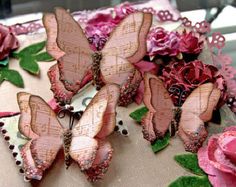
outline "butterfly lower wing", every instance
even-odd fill
[[[184,143],[185,149],[186,151],[195,152],[200,148],[207,137],[208,133],[206,129],[203,121],[196,115],[188,111],[183,110],[182,113],[182,115],[179,123],[178,134]]]
[[[57,60],[65,54],[58,46],[56,41],[57,35],[57,24],[56,19],[54,14],[46,13],[43,17],[43,23],[46,30],[47,37],[47,41],[46,48],[48,53]]]
[[[136,63],[144,57],[146,53],[146,37],[152,22],[152,15],[143,13],[137,12],[127,16],[114,30],[102,50],[102,54],[103,56],[100,65],[102,80],[106,83],[115,83],[120,85],[124,84],[128,77],[132,75],[135,69],[132,63]]]
[[[91,54],[93,54],[86,51],[81,51],[77,53],[67,54],[61,57],[58,61],[58,65],[60,73],[60,79],[64,84],[65,88],[70,91],[76,93],[82,86],[83,79],[84,79],[91,68],[92,60]]]
[[[113,150],[110,143],[106,141],[98,140],[98,148],[95,159],[94,160],[91,167],[88,169],[84,171],[84,172],[90,181],[94,182],[102,178],[105,173],[107,172],[112,156]]]
[[[50,107],[41,97],[33,95],[31,95],[29,100],[29,104],[31,111],[31,123],[30,125],[33,131],[34,132],[38,135],[41,136],[60,137],[62,133],[63,129],[60,123],[57,118],[57,117],[55,113]]]
[[[145,85],[144,98],[144,103],[148,109],[149,110],[147,114],[142,121],[144,135],[149,141],[153,141],[154,137],[153,132],[154,131],[157,138],[159,137],[163,137],[168,129],[170,124],[173,117],[173,111],[172,113],[173,104],[168,92],[164,87],[162,81],[154,75],[147,73],[144,78]],[[149,133],[150,135],[146,134]],[[150,127],[152,126],[153,128]]]
[[[81,170],[85,170],[91,167],[93,163],[96,156],[97,151],[98,147],[98,141],[93,138],[86,136],[74,136],[72,139],[72,140],[69,153],[72,159],[76,161],[79,165],[81,169]]]
[[[34,138],[38,136],[32,129],[31,126],[31,110],[29,105],[29,101],[31,94],[24,92],[21,92],[17,93],[17,100],[19,107],[21,113],[18,126],[20,132],[26,137],[30,138]]]
[[[57,154],[60,149],[62,145],[62,142],[60,137],[55,137],[44,136],[31,140],[23,146],[21,150],[21,154],[23,159],[23,167],[25,172],[25,176],[29,179],[35,179],[40,180],[42,177],[44,171],[49,168],[55,159]]]
[[[64,84],[58,79],[60,78],[58,66],[56,63],[55,65],[51,66],[48,72],[48,76],[51,84],[51,89],[57,102],[63,103],[64,104],[68,104],[70,103],[72,98],[74,94],[73,92],[66,90]]]

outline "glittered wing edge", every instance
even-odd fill
[[[57,22],[54,14],[52,13],[45,13],[43,16],[42,20],[44,25],[47,36],[46,47],[47,52],[57,60],[65,54],[58,46],[56,41],[57,35]]]
[[[138,44],[139,42],[138,50],[131,56],[127,58],[131,63],[135,63],[141,60],[145,55],[147,51],[147,46],[146,41],[147,35],[152,24],[152,14],[148,13],[144,13],[143,16],[143,21],[139,34],[139,39]],[[142,47],[141,44],[144,44]]]

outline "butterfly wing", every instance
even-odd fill
[[[42,177],[44,171],[49,168],[55,159],[58,152],[62,145],[61,140],[61,139],[57,137],[44,136],[36,139],[31,140],[21,148],[21,153],[23,160],[23,166],[25,174],[26,179],[35,179],[40,180]]]
[[[72,98],[74,95],[74,93],[70,91],[67,90],[64,85],[63,82],[60,81],[60,76],[58,66],[56,63],[55,65],[51,66],[48,72],[48,76],[51,84],[51,89],[57,102],[63,103],[64,104],[68,104],[70,103]]]
[[[179,124],[179,128],[178,133],[182,140],[184,141],[185,149],[192,152],[196,152],[198,149],[202,144],[206,138],[207,136],[207,132],[205,128],[204,123],[210,120],[212,116],[212,113],[217,104],[220,97],[220,90],[214,88],[214,85],[211,83],[207,83],[200,86],[193,91],[186,100],[182,107],[182,113]]]
[[[109,164],[112,158],[112,155],[113,151],[112,147],[110,143],[104,140],[98,140],[98,149],[96,155],[96,156],[92,165],[89,169],[85,170],[84,172],[87,176],[89,180],[93,182],[98,180],[101,179],[108,169]]]
[[[47,41],[46,48],[48,53],[57,60],[65,54],[58,46],[56,41],[57,35],[57,22],[54,14],[46,13],[48,14],[44,14],[43,19],[43,23],[46,30],[47,37]]]
[[[135,69],[132,64],[141,60],[146,53],[146,36],[148,32],[152,22],[152,18],[151,14],[137,12],[127,16],[115,29],[112,33],[110,37],[102,50],[103,57],[100,63],[101,74],[102,78],[105,83],[115,83],[121,85],[126,81],[129,76],[131,76]]]
[[[29,179],[36,179],[40,180],[42,176],[43,171],[47,169],[51,165],[57,154],[62,145],[62,141],[60,137],[62,133],[63,129],[56,117],[56,115],[47,103],[43,99],[38,96],[30,95],[29,97],[29,101],[28,105],[30,108],[31,121],[30,124],[31,131],[32,131],[38,136],[31,139],[28,143],[23,146],[21,150],[21,154],[23,159],[23,165],[25,172],[25,176]],[[26,115],[23,112],[22,115]]]
[[[147,73],[144,78],[145,89],[144,92],[144,103],[148,109],[149,110],[147,114],[142,121],[143,130],[144,138],[152,142],[153,141],[157,138],[162,137],[164,136],[169,127],[171,121],[173,117],[173,111],[172,113],[173,105],[173,104],[168,92],[164,87],[162,82],[159,78],[154,75]]]
[[[67,89],[73,92],[77,92],[83,79],[86,75],[92,64],[92,51],[89,46],[87,39],[84,34],[82,29],[80,26],[67,11],[61,8],[56,8],[55,15],[58,27],[57,38],[57,44],[60,49],[65,52],[65,55],[61,57],[58,61],[59,68],[61,77],[60,78],[63,82],[66,88]]]
[[[19,107],[21,113],[18,126],[19,130],[24,136],[32,139],[38,137],[38,136],[31,128],[31,110],[29,104],[29,99],[31,95],[31,94],[23,92],[19,92],[18,94],[17,92],[17,99]]]
[[[114,85],[105,85],[94,97],[84,112],[81,118],[72,131],[73,135],[72,141],[70,149],[70,154],[73,159],[78,162],[82,170],[86,170],[92,167],[97,154],[97,150],[100,149],[99,146],[98,139],[95,138],[98,134],[100,138],[104,138],[112,132],[115,126],[115,115],[116,113],[115,108],[119,95],[119,86],[112,84]],[[80,143],[83,139],[84,143]]]

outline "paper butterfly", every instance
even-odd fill
[[[115,83],[121,86],[125,84],[129,77],[141,77],[140,73],[136,70],[132,64],[141,60],[146,53],[146,37],[152,22],[152,15],[148,13],[136,12],[129,15],[114,29],[104,47],[101,51],[92,51],[89,45],[89,43],[81,27],[68,12],[61,8],[56,8],[55,14],[45,14],[43,18],[44,25],[46,29],[48,39],[47,42],[47,52],[51,55],[58,61],[58,65],[52,67],[49,71],[49,76],[54,94],[54,96],[57,100],[65,103],[69,103],[71,98],[89,80],[92,78],[97,87],[100,87],[104,84]]]
[[[186,151],[196,152],[206,138],[207,136],[207,132],[203,123],[209,121],[212,117],[212,113],[214,109],[217,104],[221,94],[219,89],[216,89],[212,83],[206,83],[200,86],[193,91],[188,97],[182,106],[183,107],[174,107],[173,103],[170,96],[168,92],[165,88],[162,82],[157,76],[150,74],[145,74],[144,82],[145,80],[144,103],[149,111],[143,119],[142,122],[144,138],[149,141],[154,142],[158,138],[162,138],[171,126],[171,131],[172,136],[177,130],[181,139],[183,140]]]
[[[21,114],[19,121],[19,132],[30,140],[22,147],[21,152],[24,172],[27,179],[41,179],[45,170],[49,168],[55,159],[58,152],[63,146],[64,148],[65,162],[68,167],[70,158],[77,162],[80,168],[87,176],[89,180],[94,181],[101,178],[108,168],[112,155],[112,148],[106,137],[113,132],[115,126],[116,106],[119,96],[119,86],[112,84],[108,84],[101,89],[94,97],[89,104],[77,124],[68,128],[64,128],[60,123],[55,113],[45,101],[40,97],[23,92],[17,93],[18,102]]]

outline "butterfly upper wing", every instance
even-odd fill
[[[41,136],[45,136],[60,137],[63,131],[63,129],[60,123],[57,118],[57,117],[55,113],[50,107],[41,97],[33,95],[31,95],[30,98],[29,103],[31,110],[31,127],[34,132],[38,135]]]
[[[168,92],[164,87],[162,82],[159,78],[154,75],[147,73],[144,78],[145,89],[144,92],[144,103],[148,109],[149,110],[148,112],[143,119],[142,122],[144,138],[152,142],[153,141],[157,138],[162,137],[164,136],[169,127],[171,121],[173,117],[173,111],[172,113],[173,105],[173,104]]]
[[[21,113],[18,126],[20,132],[26,137],[31,138],[35,138],[39,136],[32,130],[31,125],[31,110],[29,104],[29,99],[31,95],[31,94],[24,92],[21,92],[17,93],[17,99],[19,107]]]
[[[65,54],[58,46],[56,41],[57,35],[57,24],[56,19],[54,14],[46,13],[43,17],[43,23],[46,30],[47,37],[47,41],[46,48],[48,53],[57,60]]]
[[[55,113],[53,111],[47,103],[43,99],[38,96],[30,95],[29,100],[28,106],[30,107],[31,118],[30,127],[33,132],[38,136],[32,138],[29,142],[22,147],[21,152],[23,160],[23,165],[25,172],[25,176],[29,179],[36,179],[40,180],[42,176],[44,170],[45,170],[51,165],[55,158],[58,152],[62,145],[62,141],[60,136],[61,136],[63,129],[56,117]]]
[[[66,89],[75,92],[79,90],[81,83],[87,72],[90,68],[92,64],[92,51],[89,46],[87,39],[84,34],[82,29],[80,26],[67,11],[61,8],[56,8],[55,13],[56,18],[58,27],[57,36],[57,44],[60,49],[65,52],[65,55],[61,57],[58,61],[59,68],[61,77],[59,78],[64,82]]]
[[[100,63],[101,74],[102,78],[105,83],[114,83],[122,85],[133,72],[135,69],[132,64],[141,60],[146,53],[146,36],[151,25],[152,20],[152,16],[149,14],[138,12],[129,15],[115,28],[107,42],[102,50],[102,55],[103,55],[102,59]]]
[[[70,149],[70,154],[73,159],[78,162],[82,170],[86,170],[92,167],[97,154],[97,150],[99,147],[98,140],[93,137],[99,136],[99,138],[104,138],[112,132],[115,126],[115,108],[119,95],[119,87],[113,84],[111,85],[108,84],[101,88],[101,89],[94,97],[87,107],[78,123],[75,126],[72,131],[73,135],[72,141]],[[85,143],[81,143],[82,139]]]
[[[204,122],[208,121],[211,119],[213,110],[217,104],[220,97],[220,90],[214,88],[214,85],[211,83],[207,83],[200,86],[193,91],[188,97],[182,107],[182,113],[179,124],[179,129],[178,133],[184,142],[186,150],[194,152],[196,152],[206,138],[207,136],[207,132],[204,125]]]
[[[97,133],[96,137],[100,138],[104,138],[109,135],[113,132],[116,124],[116,109],[117,103],[119,99],[120,93],[120,89],[118,85],[113,84],[109,84],[105,86],[98,92],[99,96],[100,97],[107,98],[108,103],[107,106],[106,110],[103,117],[103,124],[101,130]]]

